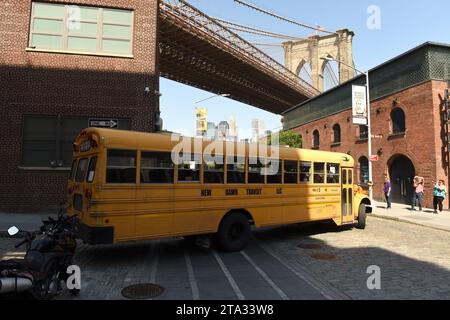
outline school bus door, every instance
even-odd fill
[[[354,223],[353,210],[353,169],[347,168],[342,168],[341,175],[341,224]]]

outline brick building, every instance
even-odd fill
[[[0,211],[35,211],[44,210],[64,199],[68,171],[70,166],[73,138],[94,119],[107,120],[111,127],[143,131],[153,131],[158,120],[159,110],[159,73],[157,61],[157,0],[62,0],[33,1],[2,0],[0,7],[0,92],[1,120],[0,133],[2,144],[0,150]]]
[[[449,184],[448,138],[444,105],[444,93],[450,78],[450,45],[426,43],[370,70],[371,108],[372,136],[372,152],[379,155],[379,161],[373,163],[374,198],[378,200],[383,200],[383,188],[384,173],[389,173],[393,184],[393,201],[400,203],[410,203],[412,198],[412,179],[416,174],[425,177],[425,190],[424,201],[426,206],[432,207],[433,183],[437,179],[444,179]],[[310,148],[347,153],[353,156],[357,165],[356,169],[358,181],[364,184],[368,179],[368,160],[367,127],[352,124],[352,85],[365,85],[365,76],[359,76],[287,111],[284,115],[284,129],[292,129],[302,135],[305,148]]]

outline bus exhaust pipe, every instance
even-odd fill
[[[32,286],[33,285],[31,280],[27,278],[19,277],[10,277],[6,278],[0,278],[0,294],[11,293],[16,293],[23,292],[29,290]]]

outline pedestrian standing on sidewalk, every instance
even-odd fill
[[[433,202],[434,208],[434,213],[437,214],[437,210],[439,207],[439,211],[442,212],[443,210],[443,202],[446,196],[447,192],[447,191],[444,180],[439,180],[434,187],[434,198]]]
[[[387,203],[387,209],[391,209],[391,198],[390,200],[392,188],[391,182],[387,174],[385,174],[384,191],[385,198]]]
[[[413,182],[414,191],[413,194],[412,205],[411,210],[415,211],[415,208],[416,200],[418,200],[419,210],[422,211],[422,202],[424,190],[424,178],[419,176],[415,176]]]

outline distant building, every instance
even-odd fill
[[[252,142],[258,142],[260,137],[264,136],[266,130],[265,129],[265,123],[260,119],[252,119],[251,126],[252,124]]]
[[[444,100],[446,90],[450,88],[450,44],[425,43],[370,70],[369,75],[370,79],[372,146],[372,155],[377,155],[379,159],[373,162],[374,198],[379,201],[383,200],[384,174],[389,174],[392,184],[392,200],[397,203],[410,204],[413,196],[413,179],[416,174],[425,178],[425,192],[424,203],[425,207],[433,207],[433,182],[443,178],[449,184],[450,159],[449,154],[450,147],[448,138],[450,131]],[[349,153],[355,160],[355,168],[354,181],[363,184],[368,182],[369,157],[368,152],[368,134],[367,127],[354,125],[352,121],[352,85],[365,85],[365,76],[358,76],[285,112],[283,125],[285,130],[292,130],[302,136],[303,148]],[[448,197],[444,202],[448,208]]]
[[[227,140],[234,141],[238,141],[238,129],[236,119],[234,115],[232,115],[229,120],[229,130]]]
[[[196,119],[196,136],[198,137],[202,137],[206,135],[207,131],[207,109],[203,108],[197,108],[195,109]]]
[[[207,122],[207,126],[206,137],[207,138],[211,140],[214,140],[216,137],[216,126],[214,122]]]
[[[0,151],[1,166],[0,175],[0,211],[5,212],[49,212],[57,209],[57,204],[67,199],[67,180],[72,164],[73,141],[84,128],[99,126],[117,129],[150,132],[162,130],[159,115],[159,84],[160,64],[158,60],[158,16],[159,0],[86,0],[30,1],[2,0],[0,5],[2,14],[0,25],[0,79],[1,87],[0,100],[2,125],[0,129],[2,144]],[[74,28],[82,28],[73,33]]]
[[[217,125],[216,138],[218,140],[227,140],[229,133],[229,123],[226,121],[222,121]]]

